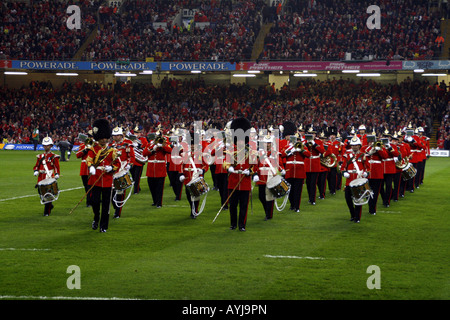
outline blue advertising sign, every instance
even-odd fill
[[[445,70],[449,70],[450,68],[450,60],[416,60],[418,61],[412,60],[414,61],[403,61],[403,64],[402,69],[405,70],[411,70],[418,69],[431,70],[436,69]]]
[[[199,71],[236,71],[236,64],[234,63],[232,64],[228,62],[161,62],[161,71],[192,71],[194,70]]]
[[[32,144],[5,144],[0,150],[20,150],[25,151],[23,150],[33,151],[34,149],[34,145]],[[40,144],[38,144],[36,150],[37,151],[43,151],[44,149],[42,145]],[[74,145],[72,149],[72,151],[78,151],[79,147],[79,145]],[[53,151],[59,151],[59,148],[54,146],[50,149]]]
[[[104,61],[100,62],[88,61],[41,61],[19,60],[12,60],[10,68],[15,69],[35,70],[76,71],[82,70],[93,71],[127,71],[156,70],[157,63],[153,62],[138,62],[120,63],[112,61]]]

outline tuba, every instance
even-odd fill
[[[337,157],[333,154],[332,153],[324,157],[321,154],[320,159],[320,161],[323,166],[330,168],[335,167],[337,163]]]

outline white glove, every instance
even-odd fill
[[[398,157],[393,157],[394,161],[397,162],[398,162]]]
[[[313,139],[311,143],[313,147],[314,145],[315,147],[316,143]]]
[[[234,173],[235,172],[234,167],[230,166],[228,170],[229,173]]]
[[[253,182],[258,182],[260,180],[258,175],[255,175],[253,178]]]
[[[246,169],[242,171],[242,174],[247,175],[247,176],[251,174],[250,173],[249,169]]]
[[[39,174],[39,172],[38,171],[34,171],[34,176],[38,176]]]
[[[344,172],[343,175],[345,178],[350,178],[350,174],[348,172]]]
[[[154,145],[153,149],[151,150],[156,151],[157,147],[157,145]]]
[[[185,180],[185,176],[183,175],[182,174],[179,178],[179,181],[182,182]]]
[[[128,163],[125,167],[125,170],[128,171],[129,171],[131,167]]]
[[[90,175],[95,175],[96,173],[96,168],[94,166],[90,166],[89,171]]]
[[[295,148],[294,150],[295,152],[299,152],[303,150],[299,148]]]
[[[110,165],[106,166],[105,167],[105,171],[107,172],[111,172],[113,170],[112,166],[108,166]]]
[[[162,144],[159,143],[155,146],[159,147],[162,147]]]
[[[283,177],[286,173],[287,172],[283,169],[281,172],[281,174]]]
[[[380,151],[381,149],[381,148],[377,146],[378,147],[373,148],[377,151]]]
[[[366,178],[368,175],[367,171],[366,173],[365,171],[362,175],[363,178]]]
[[[60,176],[58,175],[60,174],[55,174],[54,178],[57,180],[57,178],[58,180]]]

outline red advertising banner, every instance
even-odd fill
[[[269,62],[263,61],[258,63],[254,62],[243,62],[236,64],[236,71],[242,70],[249,71],[247,70],[272,71],[301,71],[305,70],[328,71],[355,70],[369,70],[373,71],[378,70],[402,70],[402,61],[390,61],[389,65],[384,61],[352,62],[348,62],[334,61],[336,62],[306,61],[280,62]]]

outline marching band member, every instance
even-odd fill
[[[320,171],[318,175],[318,178],[317,183],[319,195],[318,199],[325,199],[326,186],[327,178],[329,172],[329,168],[325,166],[320,161]],[[332,149],[328,150],[328,145],[326,142],[326,137],[324,132],[323,131],[319,134],[319,138],[322,142],[324,147],[325,152],[319,157],[326,157],[330,155],[331,155],[331,150]]]
[[[176,130],[171,138],[175,140],[170,143],[172,150],[168,157],[169,162],[167,172],[169,178],[170,184],[175,195],[175,201],[180,201],[182,192],[182,184],[179,180],[179,172],[181,171],[182,161],[182,145],[180,144],[182,140],[182,135],[175,135]]]
[[[360,140],[362,144],[362,147],[364,147],[368,145],[366,132],[366,128],[363,124],[358,127],[358,129],[359,133],[357,135]]]
[[[346,202],[350,212],[352,222],[359,223],[361,218],[362,205],[354,205],[352,198],[352,193],[349,185],[352,180],[362,177],[364,178],[367,177],[367,173],[365,171],[365,166],[364,153],[360,152],[361,147],[362,147],[360,139],[356,136],[355,136],[350,140],[349,144],[351,148],[351,152],[346,153],[345,157],[344,162],[341,167],[341,171],[346,179],[345,196]]]
[[[245,227],[246,227],[249,199],[251,190],[252,170],[253,165],[250,165],[248,148],[249,138],[245,136],[245,147],[243,141],[236,136],[236,130],[241,129],[244,133],[250,130],[251,126],[249,121],[245,118],[241,117],[233,120],[230,127],[232,131],[233,143],[232,148],[233,152],[232,157],[234,160],[231,165],[225,161],[223,165],[227,166],[229,175],[228,180],[229,201],[230,221],[231,223],[230,230],[235,230],[238,226],[240,231],[246,231]],[[239,219],[238,216],[238,205],[239,207]]]
[[[166,154],[171,153],[172,149],[168,144],[165,138],[161,135],[157,135],[154,141],[150,142],[143,152],[143,156],[148,158],[147,172],[146,173],[148,184],[153,199],[153,203],[152,205],[158,208],[162,207],[163,194],[165,178],[167,174],[166,165]]]
[[[384,172],[384,179],[383,181],[384,185],[381,190],[381,195],[383,200],[383,204],[385,207],[389,207],[392,194],[393,181],[396,171],[395,163],[398,158],[399,154],[398,150],[396,146],[392,147],[390,143],[391,139],[391,135],[387,129],[386,129],[382,136],[389,139],[388,143],[385,147],[387,154],[387,158],[383,158]]]
[[[423,135],[424,131],[423,127],[418,127],[417,129],[417,133],[418,137],[422,140],[422,143],[424,147],[421,153],[422,162],[421,167],[421,171],[420,173],[418,185],[423,184],[424,176],[426,161],[429,158],[430,154],[430,138],[427,137]]]
[[[134,194],[138,194],[141,190],[140,186],[140,182],[144,166],[147,160],[142,154],[143,150],[145,149],[148,144],[147,140],[143,135],[142,127],[141,129],[137,124],[133,131],[135,135],[136,133],[137,139],[133,143],[134,150],[135,154],[135,159],[133,164],[130,170],[134,183],[133,190]]]
[[[404,136],[402,131],[399,131],[398,133],[400,149],[404,158],[410,160],[412,156],[410,145],[405,141],[404,140]],[[404,181],[401,177],[400,181],[399,192],[399,197],[404,198],[405,191],[407,186],[407,181]]]
[[[85,192],[89,192],[90,186],[88,185],[89,175],[89,171],[86,162],[87,154],[89,149],[92,145],[93,143],[92,130],[89,130],[87,135],[88,137],[80,146],[78,152],[77,150],[76,157],[81,160],[80,169],[80,174],[85,191]],[[90,193],[89,193],[86,198],[86,207],[90,207]]]
[[[109,146],[116,149],[118,152],[118,158],[121,165],[118,171],[124,171],[129,172],[132,166],[135,162],[135,156],[134,149],[132,141],[124,137],[123,129],[121,127],[117,127],[113,129],[112,134],[113,142]],[[126,189],[124,190],[113,190],[113,199],[117,200],[113,202],[113,207],[115,211],[113,218],[120,218],[122,211],[123,206],[118,206],[116,202],[122,204],[124,202],[126,195]]]
[[[287,181],[291,185],[291,189],[289,195],[290,209],[296,212],[300,211],[301,198],[304,181],[306,178],[305,163],[305,159],[307,159],[311,156],[311,152],[307,149],[303,141],[299,137],[296,143],[291,143],[288,148],[285,149],[282,155],[286,160],[285,168],[286,172],[285,177]]]
[[[325,151],[323,144],[323,142],[316,138],[316,132],[311,125],[310,129],[308,129],[308,134],[312,135],[312,140],[306,142],[306,146],[311,153],[311,155],[306,162],[306,182],[307,190],[309,198],[309,204],[315,205],[317,185],[320,168],[320,155],[324,153]]]
[[[195,155],[195,144],[191,142],[190,151],[184,151],[182,154],[183,161],[182,161],[180,169],[179,181],[184,184],[185,188],[186,196],[189,203],[190,209],[190,216],[193,220],[198,216],[194,214],[199,212],[200,197],[194,197],[186,186],[188,184],[199,177],[203,177],[208,170],[208,164],[204,160],[201,153],[199,155]]]
[[[332,195],[336,194],[336,192],[338,185],[338,176],[340,176],[337,171],[342,149],[342,143],[336,139],[337,133],[337,128],[334,126],[328,128],[329,139],[327,143],[328,147],[327,151],[328,151],[336,157],[336,165],[330,168],[327,177],[327,179],[329,190]]]
[[[386,151],[383,147],[380,141],[376,142],[372,141],[368,142],[368,146],[362,151],[366,153],[366,163],[368,175],[369,185],[374,195],[370,198],[368,203],[369,207],[369,213],[375,216],[378,198],[381,190],[384,178],[384,174],[383,159],[389,158]],[[375,140],[377,136],[373,136]]]
[[[42,144],[44,149],[44,153],[37,155],[37,160],[35,166],[33,167],[34,175],[38,178],[37,183],[43,180],[52,178],[59,179],[60,171],[60,165],[59,160],[60,156],[55,154],[51,150],[53,144],[53,140],[48,136],[43,139]],[[54,207],[53,202],[49,202],[44,204],[44,216],[50,216],[51,211]],[[36,188],[38,186],[36,183]]]
[[[282,160],[279,153],[272,150],[272,145],[274,137],[267,135],[261,141],[263,145],[263,148],[259,150],[259,159],[255,175],[253,176],[253,180],[258,186],[258,191],[259,199],[263,207],[265,214],[265,221],[273,218],[274,203],[275,199],[266,186],[268,180],[279,173],[283,175],[287,172],[283,169]]]
[[[394,176],[393,182],[392,199],[395,202],[397,202],[399,198],[399,194],[400,186],[402,179],[401,175],[402,169],[398,168],[396,164],[396,172]],[[392,136],[391,145],[398,148],[399,153],[398,160],[395,162],[400,161],[402,161],[406,154],[406,151],[404,147],[400,144],[399,143],[399,137],[397,132],[393,132],[395,133]]]
[[[422,162],[421,152],[425,147],[421,139],[416,135],[407,136],[403,139],[410,145],[410,149],[412,156],[409,162],[416,168],[417,172],[415,177],[407,181],[407,188],[412,194],[415,188],[418,188],[419,184],[418,179],[421,173],[421,166]],[[409,130],[412,128],[410,123],[408,129]]]
[[[215,165],[215,173],[217,184],[219,191],[221,202],[221,206],[224,206],[223,210],[228,210],[228,204],[225,204],[228,196],[228,171],[224,168],[223,164],[225,160],[225,152],[227,145],[226,138],[215,138],[215,146],[210,154],[215,157],[214,161]]]
[[[88,154],[86,159],[86,163],[89,169],[90,177],[88,183],[92,187],[91,194],[91,203],[94,215],[94,220],[92,224],[92,229],[96,230],[100,223],[100,232],[106,232],[109,224],[109,213],[111,200],[113,180],[113,175],[120,167],[120,162],[118,158],[117,150],[108,146],[108,142],[111,137],[111,131],[109,123],[106,119],[99,119],[93,122],[93,137],[95,141],[94,145],[88,150]]]

